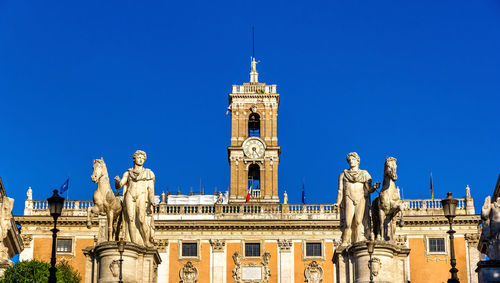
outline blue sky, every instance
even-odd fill
[[[236,1],[41,1],[0,1],[0,173],[8,194],[16,199],[14,213],[22,214],[27,187],[32,186],[35,199],[45,199],[70,176],[69,199],[91,199],[95,185],[90,180],[93,159],[104,157],[111,177],[121,174],[132,165],[131,157],[136,148],[148,152],[146,164],[157,175],[156,192],[180,188],[185,193],[202,185],[208,191],[227,188],[229,183],[227,151],[230,135],[230,118],[225,114],[231,85],[249,81],[251,46],[251,26],[255,25],[256,51],[260,81],[277,85],[281,98],[278,135],[282,150],[279,177],[280,194],[287,190],[290,202],[300,203],[301,183],[305,177],[307,198],[309,203],[334,203],[336,198],[338,174],[347,167],[345,154],[356,150],[361,157],[361,168],[369,171],[375,181],[381,181],[386,155],[398,158],[399,185],[405,198],[429,198],[429,174],[433,172],[436,197],[444,197],[448,190],[458,197],[464,196],[466,184],[470,186],[479,208],[485,196],[492,193],[499,173],[500,155],[498,144],[500,138],[498,108],[500,101],[500,4],[497,0],[474,1]]]

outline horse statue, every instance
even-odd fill
[[[110,241],[119,240],[119,236],[122,217],[122,205],[121,201],[113,192],[110,185],[107,168],[103,158],[99,159],[93,160],[93,173],[91,176],[92,181],[97,184],[97,188],[93,196],[93,207],[88,207],[87,216],[87,228],[91,228],[92,223],[91,220],[93,215],[106,215],[107,223],[107,232],[108,230],[107,240]]]
[[[384,167],[384,176],[382,188],[379,196],[374,199],[372,207],[373,207],[372,213],[374,233],[377,240],[393,240],[395,233],[395,222],[393,219],[399,212],[402,221],[404,206],[404,202],[400,199],[399,188],[396,187],[395,182],[397,179],[397,174],[396,172],[397,168],[396,159],[392,157],[387,157]]]

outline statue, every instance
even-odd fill
[[[500,260],[500,197],[497,197],[496,202],[492,202],[489,195],[485,200],[484,204],[481,211],[482,227],[482,233],[480,238],[479,249],[482,253],[486,254],[492,260]]]
[[[283,204],[288,204],[288,196],[286,192],[286,190],[284,193]]]
[[[117,191],[123,187],[123,212],[126,226],[128,226],[128,233],[126,238],[135,244],[144,245],[148,247],[154,246],[152,236],[151,238],[153,221],[148,225],[146,217],[147,214],[152,216],[154,203],[154,190],[155,176],[151,170],[142,167],[147,158],[146,152],[139,150],[133,154],[134,167],[126,171],[121,179],[117,176],[114,178]],[[140,238],[137,237],[137,232],[140,232]]]
[[[365,240],[370,227],[369,209],[370,201],[370,194],[379,187],[380,183],[375,183],[373,187],[371,177],[367,171],[359,169],[360,158],[357,153],[353,152],[347,155],[347,161],[351,168],[343,171],[339,177],[339,182],[337,202],[336,206],[340,207],[341,215],[342,245],[347,245]]]
[[[107,220],[107,241],[119,240],[120,229],[122,218],[122,204],[119,198],[115,196],[111,188],[106,165],[103,159],[99,159],[93,160],[93,172],[91,176],[92,181],[97,184],[97,188],[93,196],[93,207],[88,207],[87,216],[87,228],[91,228],[92,223],[91,220],[93,215],[99,215],[97,214],[105,215]]]
[[[5,238],[7,237],[8,233],[12,226],[12,211],[14,203],[14,199],[8,197],[5,195],[0,197],[1,202],[0,205],[0,235],[1,239],[0,246],[0,262],[10,261],[8,249],[5,245]]]
[[[397,168],[396,159],[392,157],[387,157],[384,166],[384,177],[381,191],[378,197],[374,199],[372,212],[374,233],[377,240],[393,241],[395,237],[395,223],[394,218],[399,211],[402,220],[403,202],[400,197],[399,192],[395,185],[395,181],[397,180]]]

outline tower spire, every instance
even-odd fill
[[[250,82],[253,83],[257,83],[258,81],[258,73],[256,69],[257,63],[261,62],[260,61],[256,61],[255,58],[255,49],[254,30],[254,26],[252,26],[252,52],[251,63]]]

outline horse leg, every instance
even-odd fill
[[[113,239],[112,234],[113,236],[113,225],[114,213],[112,209],[109,209],[108,213],[107,214],[107,218],[108,224],[107,222],[108,230],[108,241],[112,241]]]
[[[90,229],[92,225],[92,218],[93,214],[95,214],[99,213],[99,208],[96,206],[89,206],[87,209],[87,228]]]
[[[377,240],[381,240],[385,239],[385,231],[384,227],[386,215],[384,211],[380,206],[379,209],[379,233],[377,236]]]

